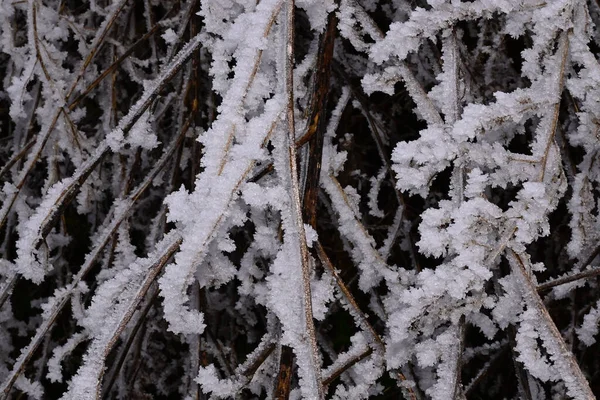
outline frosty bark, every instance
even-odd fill
[[[535,309],[539,317],[545,324],[539,328],[544,330],[547,336],[543,338],[544,345],[553,357],[553,361],[561,371],[563,380],[567,389],[567,394],[572,398],[580,400],[591,400],[596,398],[593,393],[587,380],[583,374],[573,354],[566,345],[562,336],[551,318],[530,277],[530,266],[526,266],[527,259],[512,251],[509,251],[509,258],[513,272],[518,276],[524,292],[524,297],[528,307]]]
[[[291,204],[295,227],[298,237],[300,250],[302,277],[302,292],[304,320],[311,362],[311,378],[315,387],[318,398],[324,399],[321,375],[320,359],[314,325],[312,310],[312,300],[310,284],[311,268],[302,212],[302,205],[299,186],[296,153],[296,139],[295,128],[293,87],[294,83],[293,75],[294,59],[294,23],[295,5],[294,0],[288,0],[286,10],[286,53],[285,74],[287,102],[286,108],[287,138],[289,173],[288,182],[291,188]]]

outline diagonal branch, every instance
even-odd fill
[[[555,366],[562,374],[561,378],[567,388],[567,394],[573,398],[590,400],[595,399],[588,382],[580,368],[573,354],[568,348],[558,329],[554,323],[539,294],[530,276],[531,266],[525,264],[529,264],[528,258],[520,255],[509,249],[508,256],[512,270],[520,283],[527,307],[535,310],[541,324],[536,328],[540,330],[540,335],[546,349],[549,353]]]

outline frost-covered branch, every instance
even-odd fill
[[[595,398],[593,380],[600,370],[592,355],[599,349],[600,303],[598,283],[600,169],[600,92],[600,7],[596,1],[482,0],[143,0],[25,0],[0,3],[0,398],[207,398],[347,399],[388,398],[431,399]]]

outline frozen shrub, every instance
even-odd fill
[[[599,2],[569,0],[165,0],[26,0],[0,2],[0,321],[0,398],[50,399],[147,398],[405,399],[593,399],[600,392],[597,337],[600,321],[598,288],[600,148]]]

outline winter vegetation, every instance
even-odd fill
[[[448,399],[595,399],[600,393],[600,257],[600,1],[589,0],[0,0],[0,399]]]

